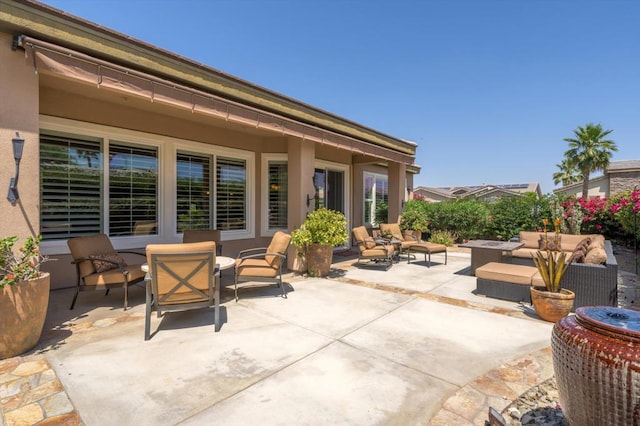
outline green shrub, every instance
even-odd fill
[[[299,248],[303,248],[310,244],[314,244],[329,245],[333,247],[345,244],[348,240],[347,223],[345,216],[340,212],[323,208],[319,209],[309,213],[300,228],[296,229],[292,232],[292,243]]]
[[[494,239],[506,241],[519,234],[520,231],[533,231],[540,227],[543,218],[548,218],[552,217],[550,205],[548,196],[539,200],[535,193],[530,192],[520,196],[514,196],[499,198],[495,202],[488,204],[490,215],[486,230],[486,237],[490,239]]]
[[[454,234],[447,230],[438,230],[432,232],[429,241],[433,243],[441,244],[445,245],[449,247],[453,245],[457,239],[457,238]]]

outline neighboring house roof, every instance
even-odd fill
[[[506,184],[484,185],[461,186],[449,187],[428,187],[420,186],[415,188],[414,192],[422,193],[431,193],[450,198],[469,196],[484,196],[493,193],[500,193],[504,195],[520,195],[526,192],[533,192],[541,196],[540,184],[536,183],[524,183],[522,184]]]
[[[241,79],[208,66],[67,13],[63,11],[32,0],[0,0],[0,28],[37,38],[88,54],[96,58],[150,74],[265,111],[323,130],[363,141],[377,147],[388,149],[406,156],[415,157],[417,144],[409,141],[391,136]],[[410,170],[418,172],[420,167],[407,160]]]
[[[640,171],[640,160],[622,160],[620,161],[613,161],[609,163],[609,167],[607,169],[607,173],[625,172],[632,171]]]

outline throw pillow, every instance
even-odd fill
[[[377,246],[373,238],[370,237],[364,240],[364,244],[366,249],[371,249]]]
[[[561,251],[561,237],[554,234],[553,235],[549,235],[545,238],[545,234],[541,234],[539,242],[539,249],[546,251]]]
[[[584,259],[584,263],[597,264],[606,264],[607,256],[605,250],[598,247],[596,247],[589,250]]]
[[[578,247],[574,251],[571,257],[572,258],[574,263],[583,263],[586,255],[586,249],[584,246],[578,245]]]
[[[102,273],[114,269],[118,268],[118,264],[126,264],[123,258],[118,254],[113,252],[111,253],[99,253],[90,255],[89,257],[92,261],[97,273]]]
[[[588,248],[591,242],[591,238],[587,237],[582,240],[576,245],[576,249],[581,247],[584,248],[585,254],[588,250]]]

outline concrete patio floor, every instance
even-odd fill
[[[203,310],[168,313],[159,319],[153,313],[151,341],[143,341],[144,311],[144,288],[135,286],[129,291],[131,309],[122,312],[122,292],[82,292],[73,311],[69,311],[73,290],[52,291],[48,316],[42,341],[33,357],[43,357],[53,369],[81,422],[88,425],[132,424],[136,425],[220,423],[227,424],[400,424],[445,424],[451,419],[457,419],[455,424],[479,424],[482,416],[466,407],[476,395],[468,392],[469,384],[508,363],[549,347],[552,324],[539,320],[527,306],[473,295],[476,279],[469,275],[469,254],[450,252],[448,265],[441,264],[444,259],[434,255],[431,268],[423,262],[397,263],[388,271],[352,268],[353,259],[336,257],[330,279],[287,276],[288,299],[281,298],[275,286],[242,287],[238,304],[234,301],[232,286],[223,290],[221,314],[223,323],[220,332],[213,333],[213,311]],[[454,415],[442,415],[443,404],[445,408],[456,400],[462,411]],[[501,391],[505,400],[518,393]],[[232,275],[227,271],[222,279],[229,284]],[[0,362],[0,385],[4,373]]]

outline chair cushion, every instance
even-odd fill
[[[286,255],[287,250],[289,246],[291,240],[291,236],[281,231],[279,231],[274,234],[270,243],[266,250],[266,254],[265,258],[270,265],[275,268],[279,268],[282,258],[278,256],[267,256],[270,254],[275,254]]]
[[[362,251],[360,257],[366,259],[384,259],[391,258],[394,252],[394,247],[391,245],[387,245],[383,246],[378,246],[372,249],[367,249]]]
[[[84,285],[95,286],[117,284],[123,284],[123,275],[118,267],[118,269],[114,269],[104,272],[91,274],[83,278]],[[127,278],[128,282],[133,282],[145,278],[146,273],[141,270],[142,264],[133,264],[131,265],[127,265],[126,269],[128,273]]]
[[[278,275],[278,268],[273,266],[267,259],[257,259],[249,258],[247,259],[237,259],[236,264],[236,274],[239,276],[247,276],[258,277],[273,278]]]
[[[89,258],[91,254],[110,253],[116,252],[107,235],[103,234],[97,234],[90,236],[76,237],[68,240],[67,244],[70,250],[72,256],[75,260],[83,258]],[[81,278],[96,272],[95,268],[92,261],[86,260],[79,264]]]
[[[401,230],[399,224],[395,223],[390,223],[392,224],[380,224],[380,229],[383,234],[385,234],[390,233],[394,239],[397,239],[401,241],[405,241]]]
[[[368,233],[367,229],[363,226],[359,226],[352,229],[353,234],[355,239],[358,243],[359,247],[362,245],[361,250],[374,248],[376,245],[375,241]]]
[[[89,256],[92,260],[96,273],[100,273],[105,272],[109,270],[118,268],[118,265],[126,265],[124,259],[118,254],[114,252],[109,253],[104,253],[92,254]],[[115,264],[111,262],[116,262]]]

